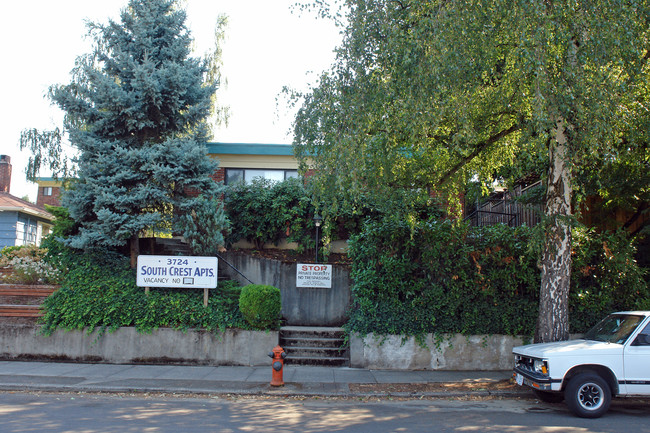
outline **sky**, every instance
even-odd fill
[[[283,102],[276,102],[284,85],[303,91],[317,82],[318,75],[334,62],[334,49],[342,40],[338,30],[331,21],[316,17],[316,12],[302,12],[292,7],[297,0],[183,0],[188,16],[187,25],[195,41],[195,56],[202,56],[214,46],[214,32],[218,16],[223,13],[229,18],[223,48],[223,71],[227,84],[218,93],[218,103],[229,107],[231,113],[228,124],[215,129],[213,141],[247,143],[292,143],[291,126],[293,114]],[[0,70],[1,101],[0,108],[0,153],[11,156],[12,170],[11,194],[20,197],[27,196],[35,202],[37,185],[24,179],[29,154],[19,148],[20,131],[30,128],[47,130],[61,125],[64,114],[44,97],[50,85],[68,83],[76,57],[91,51],[92,41],[86,37],[86,21],[105,23],[110,19],[119,21],[119,14],[129,0],[22,0],[3,4],[3,24],[0,28],[0,54],[3,66]]]

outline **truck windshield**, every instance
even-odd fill
[[[645,316],[614,314],[605,318],[585,334],[583,339],[600,341],[621,344],[623,345],[636,328],[643,320]]]

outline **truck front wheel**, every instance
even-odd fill
[[[566,387],[565,394],[566,403],[572,413],[580,417],[589,418],[596,418],[602,416],[609,408],[612,396],[610,388],[606,381],[594,373],[581,373],[570,379]]]

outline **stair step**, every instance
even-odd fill
[[[18,305],[2,304],[0,307],[0,317],[39,317],[43,315],[43,312],[40,305]]]
[[[19,296],[42,297],[46,297],[50,295],[60,287],[56,286],[41,286],[19,285],[0,285],[0,296]]]
[[[303,337],[295,337],[297,338],[282,336],[280,339],[282,347],[329,347],[331,348],[344,347],[346,341],[342,338],[319,338],[315,337],[311,338]]]
[[[281,328],[281,335],[285,338],[332,338],[343,339],[345,335],[345,331],[341,328],[313,327],[304,327],[290,326]]]
[[[336,366],[343,366],[348,364],[349,362],[348,358],[342,357],[320,357],[298,356],[288,356],[284,359],[285,364],[292,365],[290,364],[301,365],[313,365]]]
[[[343,355],[347,350],[346,348],[335,348],[313,347],[283,347],[288,356],[318,356],[331,357],[329,356],[339,357]]]
[[[345,343],[345,333],[342,328],[326,327],[317,327],[289,326],[280,329],[280,344],[285,350],[287,354],[286,362],[290,364],[305,365],[343,366],[349,364],[349,350]]]

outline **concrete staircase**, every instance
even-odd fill
[[[318,327],[286,326],[280,329],[280,345],[288,355],[284,362],[288,364],[303,365],[340,366],[349,366],[349,350],[345,342],[345,336],[343,328]]]

